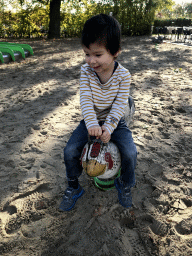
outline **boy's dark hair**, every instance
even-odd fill
[[[114,18],[108,15],[104,14],[101,14],[94,16],[86,21],[83,28],[81,41],[84,46],[88,48],[89,48],[90,44],[94,43],[98,43],[104,45],[109,52],[113,55],[114,55],[120,50],[121,36],[121,30],[119,22]]]

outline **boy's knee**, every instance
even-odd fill
[[[132,159],[136,159],[137,157],[137,151],[136,147],[134,147],[130,150],[131,149],[126,149],[125,152],[126,158],[131,160]]]
[[[75,149],[73,146],[69,145],[67,145],[64,149],[64,159],[72,159],[73,157],[73,156]]]

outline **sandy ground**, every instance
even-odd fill
[[[61,213],[58,209],[66,184],[65,169],[63,161],[63,149],[71,134],[81,119],[81,112],[79,102],[79,83],[80,69],[84,56],[79,43],[79,39],[55,40],[51,41],[41,40],[21,41],[32,45],[35,55],[20,62],[0,65],[0,88],[1,92],[0,105],[0,210],[0,254],[7,256],[31,256],[67,255],[100,256],[136,256],[160,255],[167,256],[192,255],[192,106],[192,47],[167,43],[163,43],[158,46],[152,43],[149,37],[123,38],[122,53],[118,60],[123,65],[132,73],[131,94],[135,100],[136,110],[133,121],[130,126],[138,151],[138,161],[136,171],[137,184],[133,189],[133,206],[129,211],[118,204],[117,193],[115,189],[104,192],[95,187],[92,180],[84,173],[79,180],[86,192],[71,212]]]

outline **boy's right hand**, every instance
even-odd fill
[[[97,139],[102,135],[102,130],[100,126],[98,125],[94,126],[93,126],[88,129],[88,132],[90,136],[96,136],[96,140]]]

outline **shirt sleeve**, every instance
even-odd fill
[[[128,70],[124,76],[123,76],[121,81],[119,85],[119,90],[117,95],[112,105],[112,107],[108,115],[104,124],[108,130],[111,135],[117,126],[122,116],[123,118],[125,111],[125,107],[126,107],[129,95],[130,86],[131,76]]]
[[[96,114],[94,109],[94,105],[93,101],[89,75],[87,73],[84,67],[81,68],[80,87],[80,102],[82,113],[87,129],[88,129],[92,126],[97,125],[99,125],[98,122]]]

